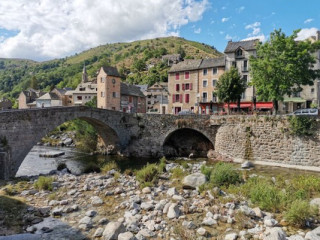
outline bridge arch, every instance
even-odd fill
[[[209,137],[206,133],[197,129],[187,127],[185,128],[179,128],[174,130],[167,134],[164,140],[162,145],[162,149],[164,156],[169,157],[188,157],[191,153],[195,157],[206,157],[207,153],[210,149],[214,149],[214,140]]]
[[[57,108],[39,109],[19,110],[0,113],[0,139],[6,139],[7,151],[8,153],[6,159],[1,159],[1,153],[0,156],[0,163],[1,169],[0,178],[5,178],[14,177],[25,157],[36,143],[43,137],[55,128],[68,121],[79,119],[86,121],[94,127],[103,140],[106,145],[114,144],[121,149],[128,143],[130,136],[127,132],[126,124],[132,120],[130,116],[124,113],[100,109],[96,109],[85,107],[69,107],[65,108]]]

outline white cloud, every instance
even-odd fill
[[[225,32],[224,31],[220,31],[218,32],[222,35],[224,35]]]
[[[306,29],[301,29],[301,30],[298,34],[297,38],[294,40],[298,40],[299,41],[307,39],[312,36],[316,36],[318,29],[316,28],[304,28]]]
[[[224,17],[226,18],[222,18],[221,21],[223,23],[229,21],[230,17],[228,18]]]
[[[259,41],[264,42],[267,40],[267,37],[263,34],[255,36],[244,38],[246,39],[242,39],[241,41],[245,41],[259,39]]]
[[[224,6],[220,9],[225,10],[228,8],[225,6]]]
[[[116,1],[110,0],[57,0],[53,1],[49,0],[0,0],[0,28],[12,31],[18,31],[18,35],[4,39],[0,44],[1,57],[10,57],[29,58],[39,60],[62,57],[68,55],[93,47],[106,43],[128,41],[179,34],[180,27],[189,23],[197,21],[201,19],[204,12],[209,5],[208,0],[153,0],[149,1],[133,0],[120,0]]]
[[[229,41],[230,40],[232,40],[232,36],[228,34],[225,36],[225,39]]]
[[[200,34],[201,32],[201,28],[196,28],[198,29],[194,29],[194,33],[196,34]]]
[[[313,21],[315,20],[310,18],[308,20],[307,18],[304,22],[304,24],[307,24],[312,22]]]
[[[245,26],[245,29],[253,29],[258,27],[262,25],[261,24],[260,22],[256,22],[252,24],[250,24]]]

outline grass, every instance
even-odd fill
[[[189,173],[183,169],[179,167],[177,167],[171,170],[172,176],[171,174],[171,179],[181,179],[187,175]]]
[[[40,176],[36,182],[34,183],[34,187],[39,190],[48,190],[52,191],[53,190],[53,186],[52,184],[54,179],[51,177],[44,176]]]
[[[309,202],[305,200],[298,199],[293,202],[284,216],[285,220],[290,224],[294,225],[298,227],[304,227],[306,223],[307,219],[311,218],[315,216],[316,216],[318,209],[314,206],[310,206]]]
[[[101,171],[102,173],[106,173],[111,170],[113,170],[111,169],[117,170],[119,169],[117,164],[115,163],[117,162],[111,161],[113,162],[109,162],[105,164],[101,167]]]
[[[159,166],[156,164],[149,164],[149,162],[146,166],[136,172],[136,178],[139,182],[141,186],[142,187],[151,186],[155,184],[157,182],[160,171],[159,170]]]

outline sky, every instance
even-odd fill
[[[127,42],[144,39],[169,36],[178,36],[191,40],[202,42],[214,47],[223,52],[229,40],[236,41],[258,38],[262,41],[267,41],[270,34],[274,29],[281,29],[289,36],[295,30],[300,28],[299,39],[304,39],[315,34],[320,27],[320,21],[319,0],[217,0],[0,0],[0,58],[25,58],[40,61],[66,57],[103,44],[119,42]]]

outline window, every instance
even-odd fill
[[[212,71],[214,76],[215,75],[218,73],[218,68],[215,67],[215,69],[214,67]]]
[[[116,92],[113,92],[112,94],[113,98],[116,98],[117,96]]]
[[[179,91],[180,89],[180,85],[178,84],[176,84],[176,91]]]
[[[185,94],[185,103],[189,103],[189,94]]]
[[[315,89],[313,88],[311,88],[311,93],[314,93]]]
[[[207,69],[203,69],[203,75],[207,75]]]
[[[241,99],[245,99],[246,96],[244,91],[241,96]]]
[[[190,75],[189,77],[189,72],[185,72],[185,79],[189,79]]]
[[[105,97],[105,93],[103,92],[101,92],[101,97]]]
[[[202,95],[202,102],[207,102],[207,92],[203,92]]]
[[[217,82],[216,78],[215,80],[214,78],[212,81],[212,86],[215,87]]]
[[[80,87],[79,90],[81,91],[85,91],[85,87]]]
[[[295,92],[294,94],[293,92],[293,97],[300,97],[300,92]]]
[[[243,80],[245,83],[246,85],[248,82],[248,76],[247,75],[243,75]]]
[[[179,73],[175,73],[175,80],[179,80],[180,76],[179,77]]]
[[[101,77],[101,83],[104,83],[106,78],[107,77]]]
[[[186,84],[185,85],[185,90],[190,90],[190,84],[188,83]]]
[[[208,83],[207,80],[203,80],[203,87],[207,87]]]
[[[173,103],[178,102],[180,102],[180,95],[178,94],[173,94],[172,97]],[[182,95],[181,94],[181,96],[182,96]],[[181,98],[181,100],[182,100],[182,99]]]
[[[217,98],[215,93],[213,91],[212,96],[212,102],[217,102]]]
[[[238,49],[236,52],[236,57],[241,57],[243,54],[242,49]]]
[[[231,63],[231,67],[237,67],[236,62],[237,61],[232,61]]]
[[[77,100],[82,100],[82,96],[77,96]]]

